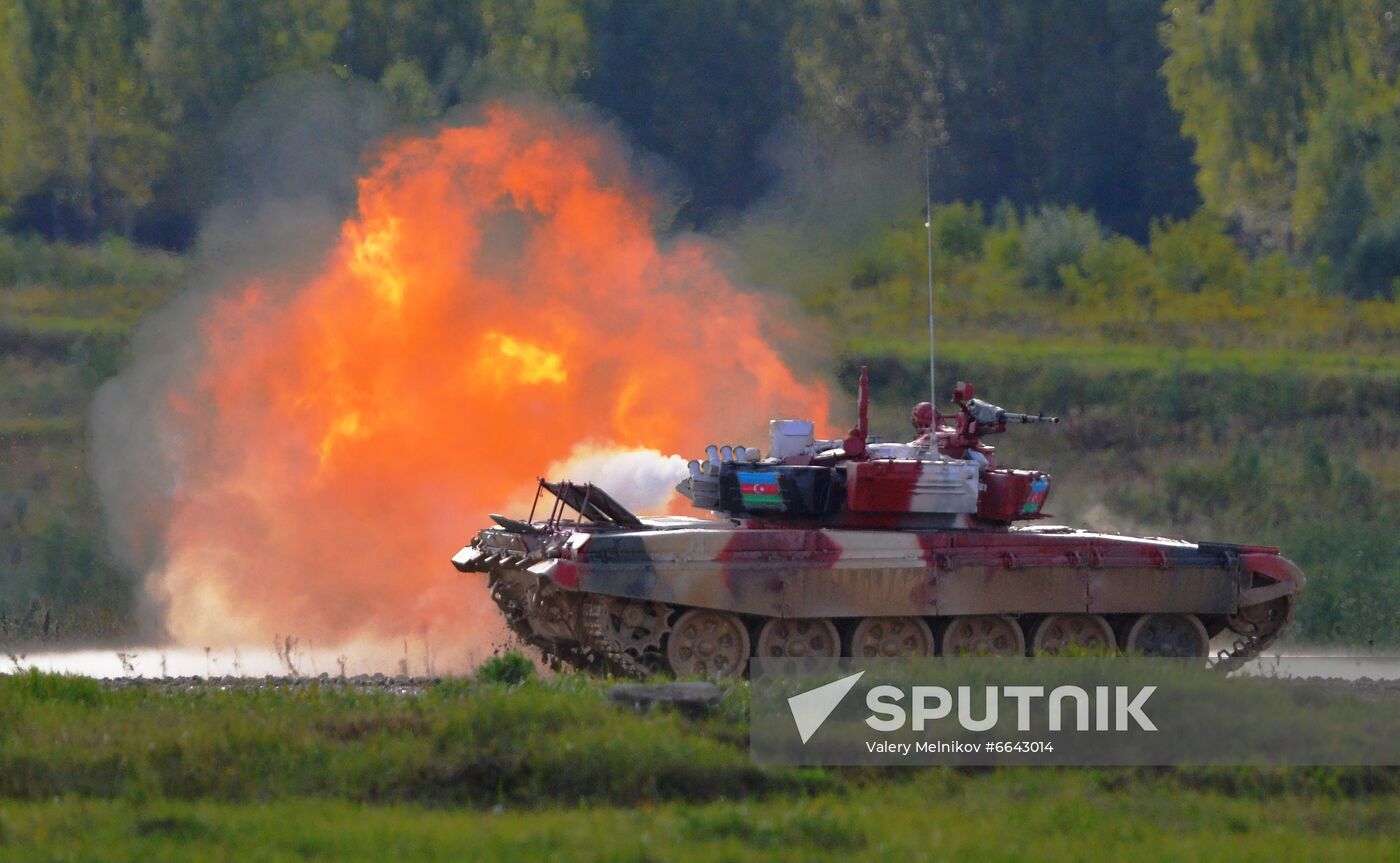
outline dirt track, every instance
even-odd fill
[[[186,677],[147,678],[139,677],[109,678],[98,681],[107,689],[114,690],[145,688],[178,693],[214,690],[254,690],[270,688],[304,689],[315,686],[386,692],[402,695],[420,695],[433,685],[452,678],[393,676],[375,673],[342,677],[323,674],[316,676],[266,676],[262,677],[230,676],[208,678]]]
[[[271,688],[304,689],[315,686],[353,689],[368,692],[378,691],[407,696],[420,694],[441,681],[466,678],[398,676],[379,674],[352,675],[344,677],[322,674],[317,676],[266,676],[262,677],[232,676],[205,678],[195,676],[156,678],[129,677],[103,679],[99,681],[105,688],[112,690],[143,688],[175,693],[217,690],[254,690]],[[1337,690],[1358,691],[1387,696],[1400,696],[1400,679],[1373,679],[1364,677],[1352,680],[1314,677],[1284,679]]]

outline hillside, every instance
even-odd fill
[[[0,637],[11,644],[39,639],[71,641],[120,638],[133,632],[136,583],[107,555],[100,516],[85,459],[87,410],[95,388],[120,368],[131,332],[144,313],[166,300],[179,284],[183,261],[169,254],[136,249],[119,241],[91,248],[0,238],[0,457]]]

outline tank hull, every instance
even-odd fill
[[[957,619],[1004,619],[1017,628],[1033,653],[1029,630],[1046,618],[1102,620],[1117,632],[1112,647],[1122,649],[1125,631],[1144,614],[1196,619],[1212,636],[1238,622],[1242,609],[1274,603],[1266,626],[1270,640],[1287,623],[1293,595],[1304,586],[1302,573],[1273,548],[1125,536],[1060,527],[1012,527],[1000,530],[874,530],[761,526],[699,519],[646,519],[639,529],[624,530],[560,524],[485,529],[453,559],[459,571],[488,573],[497,601],[526,640],[569,662],[589,653],[599,633],[588,631],[589,607],[605,599],[615,611],[637,603],[654,619],[650,627],[665,630],[633,654],[664,656],[669,627],[685,610],[702,609],[735,616],[755,638],[770,620],[822,620],[844,630],[864,619],[916,619],[935,632]]]

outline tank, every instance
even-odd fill
[[[1049,655],[1079,651],[1207,658],[1213,642],[1221,646],[1211,664],[1229,671],[1261,652],[1286,628],[1305,580],[1300,570],[1273,547],[1121,535],[1050,524],[1044,510],[1052,483],[1046,471],[1002,467],[986,439],[1016,426],[1059,422],[1054,416],[1010,412],[975,397],[972,385],[960,381],[951,396],[957,412],[947,418],[925,401],[913,410],[914,439],[890,444],[868,434],[868,374],[861,369],[856,424],[843,439],[819,440],[810,421],[781,419],[771,422],[768,454],[741,444],[710,444],[676,489],[709,517],[637,517],[596,484],[540,480],[532,512],[522,520],[499,515],[451,559],[458,571],[482,574],[510,629],[552,664],[640,676],[653,672],[719,678],[745,674],[750,657]]]

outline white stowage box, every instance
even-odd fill
[[[770,449],[769,456],[775,458],[786,458],[810,453],[814,444],[814,423],[808,420],[776,419],[770,421]]]
[[[975,513],[977,509],[980,479],[979,466],[975,462],[959,460],[921,462],[922,469],[916,482],[910,504],[910,512],[947,513]]]

